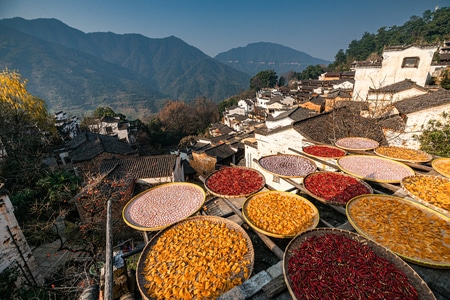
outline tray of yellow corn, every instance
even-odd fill
[[[434,170],[440,174],[446,177],[450,177],[450,158],[446,158],[442,157],[443,158],[438,158],[433,160],[431,164]]]
[[[347,217],[350,223],[358,233],[371,239],[392,251],[404,259],[413,263],[433,268],[450,268],[450,218],[438,212],[411,200],[394,196],[377,194],[356,196],[347,203],[346,210]]]
[[[144,248],[139,259],[136,272],[137,284],[143,299],[215,299],[225,292],[237,285],[241,284],[253,273],[254,251],[251,240],[243,228],[233,221],[224,218],[212,216],[194,216],[178,222],[162,230],[155,235]]]
[[[243,204],[242,209],[242,213],[245,220],[253,229],[266,235],[278,238],[291,238],[302,232],[317,227],[319,220],[319,213],[316,207],[307,199],[293,193],[278,191],[268,191],[255,194],[247,199]]]
[[[450,217],[450,178],[440,176],[426,175],[415,175],[403,178],[401,182],[401,187],[406,191],[409,196],[421,204],[440,212]]]

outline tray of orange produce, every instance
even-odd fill
[[[399,161],[414,163],[423,163],[430,162],[433,158],[433,156],[423,151],[410,148],[395,146],[380,146],[374,149],[374,153],[380,156],[388,158]]]
[[[425,206],[410,200],[394,196],[378,194],[356,196],[347,203],[346,210],[347,217],[350,223],[358,233],[371,239],[392,251],[404,259],[413,263],[433,268],[450,268],[450,218],[440,213]]]
[[[445,214],[450,217],[450,178],[440,176],[426,175],[416,175],[414,176],[409,176],[402,179],[401,184],[402,188],[407,192],[409,196],[424,205]]]
[[[446,158],[442,157],[443,158],[438,158],[433,160],[431,164],[434,170],[442,175],[446,177],[450,177],[450,158]]]
[[[278,238],[290,238],[306,230],[311,229],[316,227],[319,221],[319,213],[316,207],[307,199],[295,194],[289,192],[275,191],[258,192],[250,197],[243,203],[242,210],[243,216],[245,220],[253,229],[266,235]]]
[[[136,271],[137,284],[143,299],[215,299],[235,286],[242,284],[252,274],[254,259],[254,250],[251,240],[243,228],[236,223],[225,218],[210,216],[194,216],[176,223],[157,233],[144,248],[139,259]]]

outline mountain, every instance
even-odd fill
[[[289,72],[290,71],[301,72],[309,65],[327,65],[332,62],[313,57],[303,52],[295,50],[291,48],[277,44],[265,42],[247,44],[249,45],[242,47],[234,48],[226,52],[220,53],[213,58],[225,64],[245,73],[252,77],[256,75],[258,72],[266,70],[273,70],[280,76]]]
[[[138,34],[86,33],[70,27],[56,19],[44,19],[26,20],[22,18],[0,19],[0,67],[19,71],[23,78],[28,80],[27,89],[33,95],[46,100],[48,106],[51,111],[63,110],[72,113],[83,113],[94,110],[99,106],[109,106],[114,110],[129,116],[141,117],[158,111],[167,99],[189,102],[203,96],[214,101],[219,102],[248,88],[250,76],[215,60],[194,47],[173,36],[160,39],[152,39]]]

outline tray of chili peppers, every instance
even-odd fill
[[[132,198],[125,206],[122,212],[122,216],[125,223],[132,228],[144,231],[158,231],[176,222],[184,219],[193,215],[201,209],[205,201],[206,195],[202,187],[195,184],[184,182],[173,182],[164,184],[148,189]]]
[[[406,191],[409,196],[421,204],[422,204],[450,217],[450,178],[440,176],[428,175],[415,175],[403,178],[401,182],[401,187]]]
[[[242,206],[242,213],[245,220],[252,228],[266,235],[278,238],[291,238],[303,231],[316,227],[319,221],[319,213],[316,207],[310,201],[305,198],[293,193],[280,191],[267,191],[254,194],[245,201]]]
[[[310,173],[314,172],[317,168],[315,162],[308,158],[299,155],[285,154],[279,154],[275,155],[270,155],[262,157],[258,160],[258,163],[261,168],[270,173],[279,177],[288,178],[301,178],[305,176]]]
[[[431,163],[432,166],[435,171],[442,175],[446,177],[450,177],[450,158],[441,157],[441,158],[434,159]]]
[[[356,233],[334,228],[315,228],[300,234],[291,240],[284,253],[283,264],[283,273],[286,284],[293,299],[436,299],[431,290],[423,280],[406,262],[389,250],[379,244]]]
[[[394,196],[381,194],[356,196],[347,203],[346,210],[347,217],[349,222],[357,232],[371,239],[392,251],[404,259],[419,265],[434,268],[446,269],[450,268],[450,218],[443,214],[411,200]]]
[[[317,172],[307,175],[303,180],[303,185],[307,194],[325,204],[341,206],[345,206],[348,201],[354,197],[363,194],[373,194],[373,188],[363,180],[354,177],[340,172],[323,171],[325,172]]]
[[[236,223],[228,219],[214,216],[194,216],[178,222],[157,233],[144,248],[137,263],[136,275],[138,286],[143,299],[215,299],[225,292],[248,279],[253,270],[254,258],[254,250],[251,239],[243,228]]]
[[[423,151],[404,147],[394,146],[380,146],[374,149],[374,153],[382,157],[383,157],[399,161],[414,163],[423,163],[430,162],[433,158],[433,156]]]
[[[205,187],[210,193],[216,196],[226,198],[242,198],[253,194],[264,188],[265,184],[265,178],[260,172],[253,168],[236,166],[237,167],[224,167],[210,174],[204,181]]]
[[[321,159],[336,159],[340,157],[344,156],[348,153],[346,151],[340,148],[329,145],[310,145],[302,148],[302,151],[307,154],[314,157]]]

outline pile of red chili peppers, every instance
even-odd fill
[[[224,167],[214,173],[207,178],[204,184],[213,192],[221,195],[230,196],[246,195],[253,193],[261,189],[265,183],[264,178],[256,171],[249,168],[237,167]]]
[[[303,148],[303,151],[308,154],[319,157],[330,157],[328,158],[336,157],[340,157],[345,155],[345,151],[335,148],[327,146],[315,145],[311,145],[313,146],[308,146]]]
[[[414,299],[418,299],[418,294],[416,290],[409,282],[407,276],[392,263],[386,259],[379,256],[368,246],[358,242],[342,234],[333,234],[329,233],[321,236],[310,236],[297,248],[292,250],[292,254],[289,258],[287,264],[287,273],[292,291],[298,299]]]
[[[355,178],[344,174],[333,172],[316,172],[306,177],[303,183],[306,189],[318,197],[326,201],[344,205],[351,199],[356,196],[369,193],[369,189]]]

